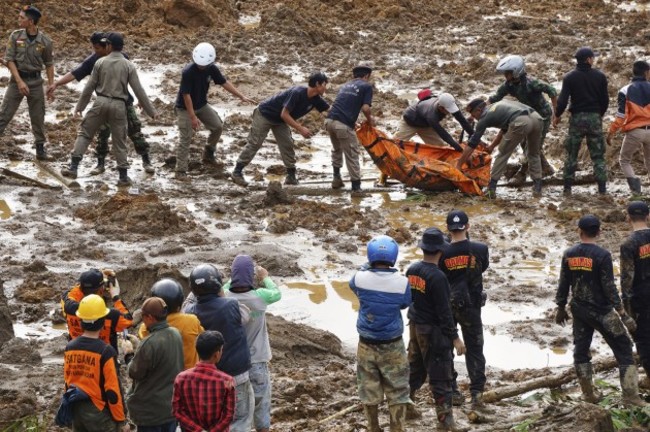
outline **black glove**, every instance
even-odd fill
[[[556,309],[554,317],[555,323],[564,326],[567,321],[569,320],[569,316],[565,308],[566,307],[562,307],[558,306]]]
[[[626,314],[620,316],[623,323],[630,333],[630,334],[634,334],[637,329],[637,325],[635,321],[630,315]]]

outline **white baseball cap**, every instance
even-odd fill
[[[451,115],[459,111],[459,109],[456,103],[454,98],[451,94],[447,93],[442,93],[438,98],[438,105],[444,107]]]

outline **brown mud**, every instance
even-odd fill
[[[401,189],[364,199],[350,199],[346,191],[332,196],[292,196],[278,182],[285,174],[275,144],[267,141],[244,174],[265,187],[244,190],[226,179],[247,137],[252,108],[213,85],[208,98],[225,119],[224,135],[217,152],[219,167],[205,167],[198,161],[205,136],[194,138],[189,185],[172,181],[176,134],[174,107],[181,65],[189,61],[194,44],[205,40],[215,44],[223,73],[245,94],[259,101],[304,79],[312,70],[324,70],[332,80],[326,97],[331,101],[355,64],[368,63],[375,67],[373,112],[380,128],[392,134],[404,108],[422,87],[453,93],[462,105],[476,96],[488,96],[502,81],[494,71],[497,58],[507,54],[525,54],[529,74],[559,86],[563,74],[572,69],[575,48],[588,44],[600,52],[597,64],[609,77],[610,106],[605,126],[613,119],[616,91],[629,80],[632,61],[648,55],[647,12],[620,8],[620,1],[585,0],[572,2],[478,0],[470,3],[417,0],[287,0],[281,3],[256,0],[81,0],[74,2],[44,0],[33,2],[46,13],[40,27],[55,40],[56,76],[62,76],[89,53],[88,35],[97,30],[118,30],[126,34],[126,50],[143,72],[164,68],[150,95],[161,116],[155,120],[141,117],[158,173],[146,177],[135,152],[131,156],[134,190],[116,192],[111,161],[104,176],[87,177],[94,159],[90,149],[80,168],[82,191],[45,191],[15,179],[0,176],[0,197],[10,204],[10,217],[1,221],[0,272],[0,429],[35,413],[43,413],[44,430],[55,431],[52,421],[62,390],[62,352],[65,342],[60,322],[58,300],[86,267],[112,267],[117,271],[126,301],[134,310],[148,294],[150,286],[161,277],[177,277],[187,289],[186,275],[199,262],[213,262],[226,272],[237,253],[250,253],[280,284],[304,280],[319,272],[343,280],[363,261],[366,241],[378,234],[390,234],[400,242],[403,254],[397,265],[403,270],[417,257],[417,240],[426,226],[443,224],[443,215],[453,208],[466,208],[472,219],[472,237],[490,244],[492,264],[485,277],[490,303],[512,313],[513,318],[486,325],[486,334],[504,336],[542,348],[571,350],[571,330],[551,323],[560,252],[576,239],[575,222],[584,213],[596,213],[605,223],[601,241],[618,261],[618,246],[629,232],[623,210],[629,195],[617,164],[620,136],[607,151],[611,194],[597,198],[594,185],[576,187],[574,196],[566,200],[558,187],[546,187],[543,200],[531,200],[529,188],[503,189],[502,197],[492,202],[451,192],[406,199]],[[276,316],[268,317],[273,349],[273,431],[365,431],[363,415],[357,409],[322,424],[318,422],[358,403],[352,346],[344,346],[336,335]],[[513,399],[496,403],[498,421],[472,425],[475,431],[507,430],[525,420],[537,418],[530,430],[610,430],[607,413],[596,407],[559,404],[542,400],[526,406]],[[78,87],[57,88],[56,100],[47,106],[49,151],[57,169],[67,162],[80,120],[69,115],[79,95]],[[319,115],[311,114],[302,120],[318,135],[311,141],[296,137],[300,180],[322,181],[327,189],[331,165],[321,145],[329,146]],[[34,175],[32,140],[23,105],[0,141],[0,160]],[[488,356],[488,389],[552,373],[556,368],[528,369],[526,360],[507,370],[491,367]],[[408,423],[411,431],[430,431],[435,421],[430,394],[423,387],[417,401],[424,417]],[[561,127],[547,136],[547,156],[560,169],[567,119]],[[4,29],[3,40],[16,25],[17,9],[24,1],[0,2],[0,27]],[[595,338],[595,356],[609,353],[601,338]],[[586,150],[582,149],[581,166],[585,174],[592,170]],[[467,375],[461,370],[460,389],[467,392]],[[365,154],[365,174],[375,175]],[[384,406],[381,421],[387,428],[388,418]],[[0,90],[8,83],[4,69]],[[462,410],[457,415],[465,425],[467,421]],[[616,383],[615,372],[606,378]]]

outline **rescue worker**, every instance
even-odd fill
[[[75,339],[83,333],[82,322],[76,315],[82,299],[89,295],[95,294],[104,297],[107,289],[109,296],[113,303],[113,307],[109,309],[109,313],[104,318],[104,327],[101,331],[99,336],[102,341],[111,345],[116,352],[118,351],[117,334],[131,327],[133,323],[133,318],[131,313],[120,297],[120,287],[114,271],[109,269],[99,270],[95,268],[82,272],[76,285],[62,296],[61,303],[64,317],[66,318],[70,340]]]
[[[75,402],[72,407],[73,417],[72,431],[94,431],[119,432],[126,419],[124,404],[117,368],[117,353],[112,347],[101,340],[100,333],[105,327],[104,320],[110,312],[101,297],[95,294],[90,294],[82,299],[76,312],[76,316],[80,321],[83,333],[78,337],[68,343],[64,353],[64,375],[66,392],[74,387],[87,395],[87,399]]]
[[[633,65],[633,77],[631,82],[620,90],[617,97],[618,107],[615,120],[610,126],[606,140],[607,144],[611,146],[611,139],[619,130],[623,132],[625,136],[620,150],[619,163],[632,193],[637,195],[641,194],[641,179],[635,175],[631,162],[634,156],[640,148],[643,152],[646,171],[650,175],[650,81],[650,64],[645,61],[636,61]]]
[[[640,201],[634,201],[629,204],[627,208],[628,219],[631,225],[632,232],[628,238],[620,247],[621,291],[625,312],[634,319],[637,329],[632,333],[640,359],[641,364],[645,371],[648,378],[650,378],[650,228],[648,224],[648,216],[650,212],[647,203]]]
[[[400,248],[393,238],[383,235],[373,238],[367,245],[368,264],[362,267],[350,280],[349,286],[359,300],[359,313],[357,321],[357,329],[359,336],[357,355],[357,383],[360,400],[363,406],[369,432],[381,432],[378,417],[379,407],[385,396],[389,407],[391,432],[404,432],[407,408],[412,404],[409,395],[409,366],[403,339],[404,326],[400,310],[408,307],[411,303],[411,291],[407,278],[394,268]]]
[[[197,338],[204,330],[196,316],[192,314],[181,313],[181,309],[184,299],[183,289],[179,282],[171,278],[164,278],[154,283],[151,289],[151,296],[161,298],[167,306],[168,312],[166,319],[170,326],[177,329],[181,335],[183,342],[184,364],[184,370],[194,367],[198,362],[199,358],[195,347]],[[143,339],[149,336],[149,332],[143,322],[138,330],[138,336]]]
[[[504,75],[505,81],[497,90],[495,94],[488,98],[488,104],[497,102],[508,96],[512,96],[520,102],[534,109],[543,119],[543,126],[540,147],[540,158],[543,177],[551,176],[556,172],[544,155],[544,144],[557,103],[557,91],[552,85],[528,76],[525,69],[525,62],[523,57],[516,55],[508,55],[500,60],[495,69]],[[523,184],[526,180],[528,169],[528,162],[524,161],[519,170],[513,178],[513,184]],[[551,99],[552,107],[544,97],[544,92]]]
[[[256,266],[252,258],[247,255],[237,255],[231,265],[231,278],[224,284],[223,289],[227,296],[237,300],[249,309],[249,319],[244,325],[247,340],[251,358],[250,379],[254,394],[254,415],[253,424],[257,432],[268,432],[270,428],[271,416],[271,374],[268,366],[272,356],[266,320],[266,311],[268,306],[280,300],[282,296],[281,291],[269,276],[267,270],[260,266]],[[260,281],[262,286],[256,285],[256,281]]]
[[[130,419],[136,424],[138,432],[176,432],[176,421],[172,408],[173,387],[176,376],[183,371],[183,343],[180,333],[174,328],[170,327],[166,320],[168,309],[163,299],[156,297],[151,297],[144,301],[141,309],[142,319],[145,324],[150,335],[139,344],[134,356],[129,364],[128,373],[133,382],[131,387],[127,394],[126,399]]]
[[[606,76],[600,70],[593,68],[595,54],[590,47],[582,47],[577,50],[575,56],[577,64],[575,69],[564,76],[562,85],[552,126],[556,127],[570,100],[569,110],[571,114],[568,134],[564,144],[567,153],[564,168],[564,191],[565,197],[571,195],[571,189],[574,181],[578,154],[583,136],[586,137],[589,153],[594,166],[594,175],[597,180],[599,194],[606,194],[607,176],[605,158],[605,142],[602,129],[602,119],[608,107],[609,101]]]
[[[205,41],[195,47],[192,54],[193,62],[184,67],[181,76],[180,86],[175,104],[179,134],[179,142],[176,152],[175,178],[182,181],[189,181],[188,174],[190,147],[194,131],[198,131],[201,122],[210,132],[204,149],[202,160],[204,164],[215,165],[217,162],[215,158],[216,147],[223,131],[223,123],[216,110],[209,105],[207,99],[210,81],[221,86],[230,93],[247,103],[257,103],[256,101],[245,96],[223,75],[215,63],[216,57],[216,52],[213,46]]]
[[[542,189],[542,175],[541,164],[539,155],[543,128],[543,118],[531,108],[517,101],[505,100],[493,104],[488,107],[482,98],[477,98],[468,103],[467,110],[473,118],[477,120],[476,131],[472,136],[457,163],[456,167],[460,170],[479,143],[486,129],[490,127],[496,127],[501,130],[492,143],[486,148],[486,152],[491,153],[497,145],[500,152],[493,162],[488,186],[486,194],[488,198],[495,198],[497,185],[507,166],[508,159],[519,145],[526,141],[526,155],[529,163],[530,173],[533,180],[533,197],[541,197]]]
[[[414,401],[416,391],[425,383],[428,376],[440,429],[450,431],[463,431],[468,430],[456,424],[453,416],[452,395],[453,367],[453,351],[454,347],[458,356],[463,355],[466,351],[463,341],[459,338],[450,304],[450,287],[447,279],[438,266],[440,259],[449,246],[440,230],[436,228],[428,228],[424,233],[418,246],[423,251],[423,260],[411,265],[406,272],[413,300],[408,312],[410,338],[408,352],[410,371],[409,382],[411,397]]]
[[[61,170],[61,175],[72,178],[76,178],[79,164],[94,135],[101,126],[108,123],[111,129],[113,140],[113,151],[117,164],[119,175],[118,186],[131,186],[131,181],[127,174],[128,166],[126,139],[128,123],[127,118],[127,105],[129,96],[128,85],[132,88],[140,104],[146,113],[153,118],[157,117],[157,112],[151,103],[140,83],[135,66],[121,54],[124,43],[123,36],[119,33],[108,33],[101,41],[110,46],[109,54],[97,60],[90,77],[82,93],[75,109],[76,115],[81,115],[90,100],[92,93],[96,91],[97,97],[92,107],[86,114],[81,124],[71,157],[71,161],[69,166]]]
[[[330,108],[329,104],[322,98],[327,88],[328,78],[323,72],[315,72],[308,78],[308,87],[302,86],[292,87],[262,101],[253,113],[252,122],[246,145],[238,157],[235,168],[231,175],[233,182],[244,187],[248,184],[243,175],[243,170],[253,159],[261,147],[269,131],[272,131],[277,143],[287,173],[284,184],[289,185],[299,184],[296,174],[296,159],[293,139],[291,133],[291,127],[305,138],[309,138],[314,134],[307,128],[296,121],[315,108],[322,113]]]
[[[355,127],[359,113],[363,112],[367,122],[372,125],[374,122],[371,109],[373,94],[373,87],[369,82],[372,70],[369,66],[360,65],[352,69],[353,80],[346,83],[341,87],[325,121],[325,127],[330,137],[332,148],[331,154],[333,170],[332,188],[337,189],[345,187],[340,172],[343,162],[343,155],[345,155],[346,166],[350,177],[352,192],[361,192],[361,175],[359,159],[359,153],[360,145],[356,136]]]
[[[253,389],[250,380],[251,357],[238,300],[223,296],[222,287],[222,280],[220,272],[212,264],[202,264],[195,267],[190,274],[190,287],[196,299],[196,303],[189,303],[183,312],[196,314],[205,330],[215,330],[221,332],[226,342],[222,356],[217,366],[221,370],[234,378],[236,387],[236,406],[233,421],[230,426],[230,432],[250,432],[253,420],[255,399]]]
[[[216,366],[220,360],[223,352],[224,340],[223,335],[217,331],[205,331],[196,338],[196,349],[201,361],[193,368],[180,373],[175,379],[172,406],[181,431],[228,431],[235,411],[235,384],[233,378],[220,370]]]
[[[632,343],[625,327],[632,333],[635,329],[634,320],[626,314],[614,282],[612,259],[610,253],[596,244],[600,231],[600,221],[595,215],[584,215],[578,223],[580,243],[571,247],[565,251],[562,258],[559,282],[555,300],[557,306],[554,319],[557,324],[564,325],[569,318],[565,308],[570,290],[572,295],[570,306],[573,319],[574,351],[574,359],[575,369],[582,392],[586,401],[592,403],[597,403],[599,398],[593,387],[593,371],[591,363],[590,347],[595,329],[600,333],[612,350],[618,363],[624,404],[628,406],[645,406],[638,393],[638,375],[632,352]]]
[[[10,34],[4,58],[5,63],[11,74],[11,77],[0,108],[0,135],[3,134],[8,124],[13,118],[23,98],[27,98],[29,116],[38,160],[49,160],[45,147],[46,139],[44,123],[45,113],[45,93],[43,87],[42,69],[45,67],[48,85],[52,85],[54,80],[53,45],[51,39],[37,27],[42,14],[35,6],[24,6],[19,14],[18,21],[20,28]]]
[[[468,232],[470,227],[468,215],[463,210],[452,210],[447,215],[447,228],[450,233],[450,246],[444,251],[439,263],[439,268],[447,277],[451,290],[450,300],[455,322],[460,324],[463,338],[466,348],[466,364],[470,382],[471,406],[472,410],[490,412],[481,399],[486,382],[485,369],[486,361],[483,352],[483,330],[481,314],[481,309],[485,302],[486,295],[483,290],[483,282],[482,275],[489,266],[489,252],[486,244],[478,242],[470,241]],[[457,392],[456,375],[454,371],[453,389]]]
[[[88,56],[84,61],[62,77],[55,81],[47,90],[48,96],[53,97],[55,91],[57,87],[65,85],[74,80],[79,82],[91,74],[95,64],[98,59],[109,54],[110,50],[107,42],[101,40],[105,38],[106,33],[102,32],[95,32],[90,36],[90,40],[94,53]],[[142,165],[145,172],[149,174],[154,174],[155,170],[151,162],[149,154],[149,145],[141,131],[142,126],[133,103],[134,99],[130,92],[128,92],[128,98],[126,106],[127,110],[127,132],[129,139],[133,142],[135,150],[142,157]],[[97,175],[105,172],[105,159],[109,151],[108,140],[110,136],[110,125],[105,124],[101,126],[97,135],[97,145],[96,149],[97,161],[97,165],[90,173],[90,175]],[[122,52],[125,58],[129,58],[126,54]]]

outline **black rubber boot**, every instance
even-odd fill
[[[97,175],[101,174],[105,172],[105,158],[103,157],[98,157],[97,160],[97,164],[95,168],[94,169],[90,171],[90,175]]]
[[[640,195],[641,193],[641,182],[639,178],[635,177],[631,177],[626,179],[632,193],[636,195]]]
[[[284,183],[286,185],[295,185],[299,184],[298,180],[296,176],[296,168],[287,168],[287,174]]]
[[[237,163],[232,173],[231,174],[231,178],[234,183],[243,187],[246,187],[248,184],[243,175],[243,170],[245,166],[245,164],[239,163]]]
[[[203,164],[214,165],[218,162],[216,162],[215,154],[215,150],[211,148],[212,147],[205,145],[202,159]]]
[[[65,177],[76,179],[77,177],[78,166],[82,158],[77,156],[72,156],[71,161],[68,167],[66,167],[61,170],[61,174]]]
[[[339,189],[344,187],[344,183],[341,177],[340,168],[338,167],[333,167],[333,178],[331,186],[334,189]]]
[[[153,174],[155,173],[155,169],[152,164],[148,153],[146,153],[141,156],[142,158],[142,163],[144,170],[147,174]]]
[[[126,168],[118,168],[119,175],[119,179],[117,183],[118,188],[119,187],[127,187],[132,185],[131,179],[128,177]]]
[[[538,180],[533,180],[533,197],[538,198],[542,196],[542,180],[540,179],[536,179]]]
[[[581,390],[585,401],[593,404],[597,404],[599,402],[600,396],[597,391],[595,391],[593,384],[593,369],[591,363],[583,363],[579,364],[575,364],[576,373]]]
[[[491,179],[488,185],[488,187],[485,194],[487,198],[491,199],[495,199],[496,197],[497,180],[495,180]]]
[[[572,194],[572,184],[573,184],[572,180],[568,179],[565,179],[564,182],[563,195],[566,196],[571,196]]]
[[[607,194],[607,188],[606,186],[607,182],[605,181],[598,181],[598,193],[602,195]]]
[[[42,144],[36,144],[36,159],[38,160],[45,161],[50,160],[50,159],[45,149],[45,148],[44,144],[40,143]]]

